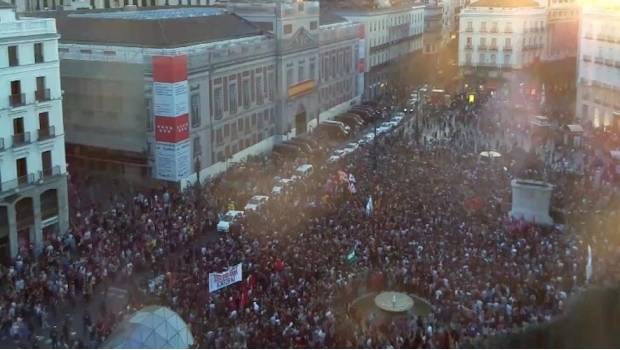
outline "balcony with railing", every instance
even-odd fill
[[[58,166],[48,167],[50,168],[45,168],[41,171],[40,172],[40,178],[45,180],[54,177],[59,176],[61,175],[61,171],[60,166],[56,165]]]
[[[473,50],[473,45],[470,43],[466,43],[465,46],[465,50]]]
[[[481,27],[480,32],[481,33],[487,33],[487,31],[486,27]]]
[[[51,99],[50,96],[50,89],[49,88],[45,89],[35,90],[35,98],[37,102],[48,101]]]
[[[497,45],[493,45],[493,44],[489,46],[489,50],[492,51],[498,51],[498,49]]]
[[[465,30],[465,32],[469,33],[473,33],[473,27],[466,27]]]
[[[601,57],[595,57],[594,60],[595,63],[598,64],[602,64],[604,63],[604,59]]]
[[[586,32],[584,36],[586,39],[591,39],[593,38],[593,34],[591,33]]]
[[[40,129],[38,131],[38,140],[41,141],[48,139],[53,138],[56,136],[55,133],[55,126],[49,126],[51,127]]]
[[[13,144],[13,147],[20,147],[31,143],[31,137],[30,132],[23,132],[25,133],[15,134],[12,137]]]
[[[483,51],[487,50],[487,45],[485,44],[481,44],[478,46],[478,50],[481,51]]]
[[[605,59],[604,62],[605,65],[611,67],[615,66],[614,65],[614,61],[611,59]]]
[[[17,107],[23,106],[26,104],[26,100],[25,93],[22,93],[18,94],[13,94],[9,95],[9,105],[14,108]]]
[[[590,62],[592,61],[592,57],[588,55],[583,55],[583,61],[586,62]]]
[[[505,29],[504,33],[507,34],[512,34],[513,32],[514,31],[510,28],[506,28],[508,29]]]
[[[490,29],[490,33],[498,33],[498,29],[497,27],[493,27]]]
[[[32,174],[28,174],[21,176],[19,176],[15,179],[3,182],[0,185],[0,193],[8,191],[17,189],[18,188],[25,187],[32,184],[36,182],[36,177],[34,173],[30,173]]]
[[[512,51],[513,49],[514,48],[510,45],[504,45],[503,47],[503,51]]]

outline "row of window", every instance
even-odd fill
[[[24,119],[23,117],[13,118],[12,141],[12,145],[16,147],[32,142],[31,135],[31,131],[26,130]],[[50,125],[49,114],[48,112],[40,112],[38,115],[38,123],[39,127],[37,133],[38,140],[44,140],[55,136],[55,127]],[[0,138],[0,150],[6,146],[5,141]]]
[[[10,67],[20,66],[20,61],[25,62],[30,61],[25,58],[25,50],[20,50],[20,47],[16,45],[7,46],[8,63]],[[44,63],[45,61],[43,46],[43,43],[33,43],[33,63]]]
[[[508,65],[512,65],[512,54],[504,54],[502,63],[497,61],[501,57],[495,54],[486,55],[486,53],[479,53],[479,59],[477,63],[483,65],[491,65],[495,66],[499,64]],[[472,57],[472,53],[466,53],[465,57],[465,61],[466,65],[473,65]]]
[[[15,161],[16,169],[15,178],[17,183],[16,184],[20,186],[34,183],[38,179],[52,176],[59,175],[60,171],[59,167],[54,168],[52,160],[52,151],[45,151],[40,154],[41,166],[40,176],[35,176],[35,173],[31,173],[28,166],[28,157],[17,158]],[[0,185],[3,180],[1,173],[0,175]],[[4,189],[0,186],[0,191]]]
[[[479,40],[479,48],[482,49],[490,48],[493,49],[498,49],[497,38],[491,38],[488,42],[486,37],[480,37]],[[543,37],[531,37],[527,39],[523,38],[523,47],[530,46],[534,46],[538,45],[542,46],[543,42]],[[512,50],[512,43],[511,38],[505,38],[504,43],[503,50]],[[471,49],[473,48],[473,41],[472,37],[466,37],[466,48]],[[486,45],[489,44],[489,46]]]
[[[414,14],[412,13],[393,16],[379,20],[370,21],[370,23],[368,24],[370,32],[374,32],[384,30],[389,26],[405,24],[409,24],[422,23],[424,19],[422,12]]]
[[[274,113],[275,114],[273,107],[270,109],[266,109],[261,112],[251,114],[237,119],[227,123],[216,130],[215,140],[218,147],[224,144],[225,139],[230,138],[231,141],[235,141],[239,138],[261,129],[265,126],[269,126],[274,125],[275,121]]]
[[[252,71],[246,71],[236,75],[215,79],[213,86],[213,115],[216,120],[221,120],[224,116],[224,112],[228,112],[230,116],[236,113],[239,107],[246,109],[250,108],[252,103],[259,105],[264,104],[266,97],[269,101],[273,101],[275,93],[275,75],[271,67],[268,73],[266,66]],[[195,102],[197,107],[200,102]]]
[[[22,106],[28,103],[27,96],[22,87],[22,80],[15,80],[10,82],[10,95],[8,96],[9,102],[10,107],[17,107]],[[50,90],[46,86],[46,76],[39,76],[35,78],[35,90],[33,91],[35,100],[38,101],[47,101],[51,99]]]
[[[320,91],[321,109],[323,111],[348,101],[353,98],[354,93],[353,88],[352,79],[347,79],[333,84],[329,85],[331,86],[322,87]]]
[[[486,21],[481,21],[479,29],[480,32],[499,32],[500,28],[500,22],[491,22],[488,27]],[[533,22],[527,21],[523,21],[523,28],[527,31],[544,30],[544,21],[537,21]],[[503,28],[503,32],[507,33],[511,33],[513,30],[512,22],[505,22]],[[470,32],[474,31],[473,21],[467,21],[466,31]]]
[[[294,25],[292,24],[286,24],[283,26],[283,30],[284,34],[292,34],[294,31]],[[314,30],[318,29],[318,22],[316,21],[311,21],[310,24],[310,30]]]
[[[313,56],[309,61],[308,69],[309,69],[307,77],[306,74],[306,60],[304,59],[298,61],[297,66],[297,77],[295,74],[294,63],[287,63],[286,78],[287,87],[308,80],[316,80],[316,61]]]
[[[325,82],[341,76],[345,74],[350,74],[355,60],[353,56],[353,51],[351,47],[347,47],[329,51],[321,55],[321,81]]]

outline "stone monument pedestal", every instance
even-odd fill
[[[511,181],[512,193],[512,209],[509,214],[516,219],[523,219],[529,222],[546,225],[553,225],[553,220],[549,214],[550,210],[550,204],[553,185],[541,181],[522,179],[516,179]]]

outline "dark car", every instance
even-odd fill
[[[345,124],[349,126],[352,130],[356,132],[363,128],[364,123],[361,123],[351,115],[349,114],[341,114],[333,118],[337,121],[343,122]]]
[[[292,140],[285,141],[284,144],[286,144],[291,145],[296,147],[302,152],[309,155],[313,152],[313,149],[306,143],[297,139],[290,139]]]
[[[276,144],[273,148],[273,153],[277,156],[284,159],[294,159],[298,156],[300,152],[298,148],[291,145],[285,144]]]

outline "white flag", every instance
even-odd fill
[[[357,193],[356,192],[356,189],[354,183],[350,182],[352,183],[349,183],[348,188],[349,192],[353,194]]]
[[[353,174],[349,174],[349,183],[356,183],[356,180]]]
[[[588,258],[586,268],[586,283],[590,283],[592,276],[592,252],[591,247],[592,246],[588,245]]]
[[[373,211],[373,203],[372,198],[370,195],[367,203],[366,206],[366,212],[368,216],[371,216]]]

